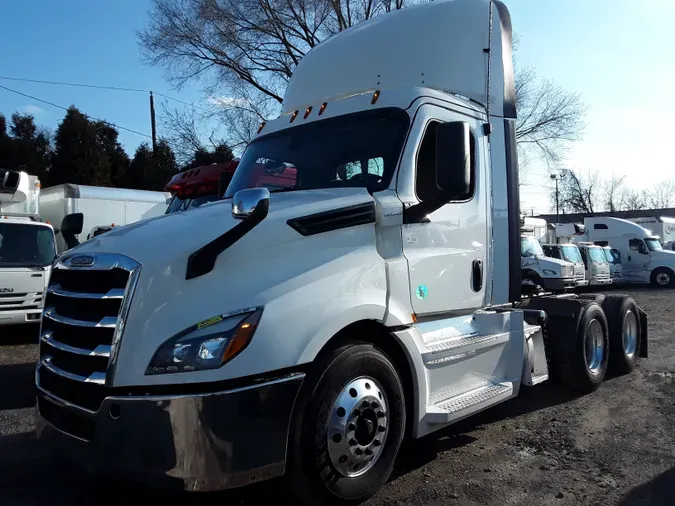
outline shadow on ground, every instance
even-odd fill
[[[36,401],[34,376],[35,374],[35,364],[31,363],[23,364],[0,365],[0,383],[3,387],[0,391],[0,412],[6,410],[26,408],[34,406]]]
[[[675,502],[675,467],[674,467],[650,481],[631,490],[616,506],[672,506]]]
[[[0,352],[2,352],[2,346],[9,345],[38,344],[39,338],[39,324],[32,324],[5,326],[0,326]]]

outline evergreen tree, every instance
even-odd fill
[[[54,141],[54,150],[52,160],[52,177],[54,184],[65,183],[86,184],[98,186],[111,186],[111,163],[104,145],[100,140],[99,129],[84,115],[75,107],[71,106],[57,129]]]

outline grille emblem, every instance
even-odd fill
[[[73,257],[70,261],[70,266],[86,267],[91,266],[95,263],[95,257],[91,255],[80,255]]]
[[[14,292],[14,289],[12,288],[0,288],[0,293],[10,293]]]

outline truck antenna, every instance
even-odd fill
[[[487,53],[488,62],[487,67],[487,91],[486,89],[487,102],[486,106],[487,120],[483,127],[485,135],[489,135],[492,131],[490,119],[490,95],[491,75],[492,35],[493,17],[492,12],[493,8],[493,0],[490,0],[489,7],[489,27],[488,48],[484,49],[484,53]]]

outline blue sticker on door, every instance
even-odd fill
[[[416,294],[417,298],[421,299],[425,299],[426,298],[428,294],[428,290],[426,285],[419,285],[416,290]]]

